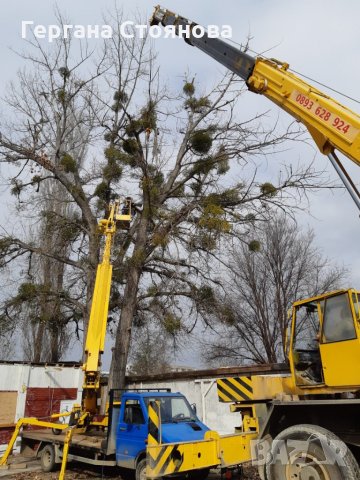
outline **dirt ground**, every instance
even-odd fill
[[[66,480],[84,479],[97,479],[118,480],[122,478],[119,474],[119,470],[107,468],[102,469],[98,467],[93,468],[82,465],[71,464],[66,471]],[[9,470],[8,475],[2,476],[2,478],[12,480],[57,480],[59,472],[45,473],[38,471],[22,471],[19,473]],[[245,466],[243,470],[243,475],[234,474],[231,480],[260,480],[260,479],[255,468],[250,466]],[[209,480],[219,480],[222,478],[225,480],[225,475],[221,476],[221,474],[215,471],[212,471],[209,476]],[[36,468],[35,464],[32,468]]]

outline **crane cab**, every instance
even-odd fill
[[[360,293],[353,289],[336,291],[294,303],[292,311],[291,331],[288,354],[292,374],[297,387],[304,388],[324,386],[331,387],[345,387],[360,386],[360,325],[358,297]]]

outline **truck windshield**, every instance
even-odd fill
[[[156,400],[161,402],[160,403],[161,423],[174,423],[190,421],[198,421],[195,414],[188,403],[184,397],[154,397],[152,398],[146,398],[146,406],[148,407],[149,403]]]

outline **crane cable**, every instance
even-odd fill
[[[289,68],[288,71],[301,76],[307,80],[308,80],[328,89],[358,104],[360,104],[360,100],[354,98],[342,92],[306,75],[291,68]],[[245,47],[241,44],[231,39],[227,39],[239,47],[241,51],[246,52],[248,51],[254,54],[258,57],[260,57],[264,58],[268,60],[271,60],[271,58],[265,56],[264,53],[269,50],[267,50],[262,53],[257,52],[248,47]]]
[[[326,88],[346,98],[359,104],[360,104],[360,100],[358,100],[344,93],[325,84],[312,78],[305,75],[293,69],[289,68],[289,71],[301,76],[306,79],[317,84]]]
[[[336,152],[332,152],[328,157],[348,192],[360,211],[360,193],[353,181],[335,153]],[[330,90],[350,100],[360,104],[360,101],[329,86],[325,84],[292,69],[288,68],[289,71],[301,76],[306,79]],[[269,58],[264,55],[268,50],[265,51],[261,54],[247,47],[244,48],[244,46],[230,39],[228,39],[239,47],[241,51],[246,52],[248,51],[256,55],[256,57],[261,57],[271,61],[271,58]]]

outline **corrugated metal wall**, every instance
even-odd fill
[[[62,402],[80,402],[81,396],[83,377],[83,373],[79,365],[75,364],[69,365],[41,365],[0,363],[0,392],[7,393],[7,409],[12,412],[0,423],[0,454],[4,449],[9,440],[14,429],[15,424],[19,418],[30,416],[31,417],[44,417],[51,414],[60,412]],[[12,404],[9,403],[11,399]]]

